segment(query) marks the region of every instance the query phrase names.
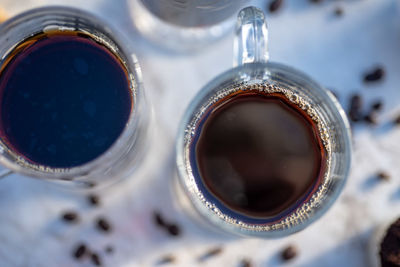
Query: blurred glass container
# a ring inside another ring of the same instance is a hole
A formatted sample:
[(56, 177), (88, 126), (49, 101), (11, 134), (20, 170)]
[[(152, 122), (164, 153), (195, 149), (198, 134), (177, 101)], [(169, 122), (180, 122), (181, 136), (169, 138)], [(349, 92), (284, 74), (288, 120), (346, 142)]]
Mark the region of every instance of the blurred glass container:
[[(380, 255), (381, 249), (381, 245), (384, 239), (387, 234), (389, 229), (399, 218), (398, 212), (394, 212), (393, 214), (382, 216), (384, 218), (381, 218), (374, 228), (368, 244), (368, 254), (369, 258), (368, 259), (370, 264), (369, 267), (382, 267), (382, 260)], [(398, 247), (394, 246), (393, 249), (394, 250), (400, 247), (400, 241)]]
[(149, 40), (168, 49), (175, 51), (190, 51), (199, 49), (223, 36), (233, 28), (235, 24), (235, 15), (249, 0), (237, 0), (233, 1), (229, 0), (130, 0), (129, 3), (131, 16), (136, 29)]

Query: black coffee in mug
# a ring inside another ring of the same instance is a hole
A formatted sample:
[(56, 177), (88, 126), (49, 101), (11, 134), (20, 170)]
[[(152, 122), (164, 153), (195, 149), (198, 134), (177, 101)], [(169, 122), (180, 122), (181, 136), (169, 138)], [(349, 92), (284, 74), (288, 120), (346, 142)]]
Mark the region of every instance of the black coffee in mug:
[(238, 90), (218, 100), (201, 119), (191, 146), (193, 164), (206, 190), (202, 191), (213, 195), (216, 199), (232, 210), (247, 216), (260, 218), (273, 217), (287, 211), (291, 211), (307, 200), (317, 189), (323, 180), (326, 169), (327, 154), (317, 123), (301, 106), (290, 100), (282, 92), (271, 93), (245, 88), (245, 90)]
[(255, 7), (246, 7), (239, 12), (235, 32), (235, 67), (217, 76), (204, 86), (191, 102), (184, 114), (179, 130), (176, 145), (177, 187), (178, 199), (189, 213), (196, 216), (195, 210), (198, 214), (197, 219), (215, 228), (240, 236), (248, 236), (264, 238), (273, 238), (286, 236), (304, 229), (328, 210), (341, 191), (347, 178), (351, 160), (351, 147), (349, 125), (342, 108), (332, 95), (302, 72), (281, 64), (269, 61), (267, 27), (263, 11)]
[(31, 164), (61, 168), (67, 168), (82, 165), (94, 159), (106, 151), (118, 138), (124, 129), (133, 107), (133, 97), (128, 72), (120, 58), (103, 44), (98, 42), (86, 33), (69, 31), (55, 31), (46, 33), (42, 32), (31, 37), (18, 44), (3, 62), (0, 72), (0, 133), (3, 141), (8, 148)]

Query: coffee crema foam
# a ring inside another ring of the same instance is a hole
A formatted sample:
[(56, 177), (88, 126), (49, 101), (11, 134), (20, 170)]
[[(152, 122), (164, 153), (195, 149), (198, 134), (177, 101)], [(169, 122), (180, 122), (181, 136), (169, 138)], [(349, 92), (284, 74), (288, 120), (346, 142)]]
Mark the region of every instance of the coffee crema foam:
[[(318, 207), (325, 197), (330, 182), (329, 175), (331, 171), (331, 160), (332, 142), (331, 144), (328, 128), (316, 109), (310, 103), (306, 96), (301, 95), (291, 89), (287, 89), (267, 83), (242, 82), (238, 84), (234, 84), (223, 89), (210, 97), (198, 110), (186, 128), (184, 138), (184, 160), (187, 177), (184, 182), (190, 194), (192, 194), (200, 204), (223, 221), (228, 224), (245, 230), (257, 232), (263, 232), (287, 229), (306, 221), (314, 214), (313, 210)], [(190, 147), (192, 143), (200, 122), (206, 113), (217, 106), (223, 104), (223, 100), (230, 96), (250, 91), (259, 92), (263, 94), (281, 94), (286, 100), (305, 112), (308, 116), (318, 128), (318, 135), (326, 152), (325, 172), (322, 176), (322, 179), (314, 193), (310, 196), (308, 201), (298, 206), (287, 216), (268, 223), (255, 224), (244, 222), (223, 212), (212, 202), (207, 199), (199, 188), (196, 181), (190, 161)]]

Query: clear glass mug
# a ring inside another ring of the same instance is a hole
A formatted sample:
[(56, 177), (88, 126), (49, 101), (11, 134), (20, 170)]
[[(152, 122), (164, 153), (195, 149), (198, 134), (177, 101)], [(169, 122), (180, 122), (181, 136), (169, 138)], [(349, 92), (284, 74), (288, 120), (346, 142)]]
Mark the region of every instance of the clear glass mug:
[(249, 0), (237, 0), (233, 1), (229, 0), (129, 0), (130, 10), (133, 22), (140, 33), (153, 42), (174, 51), (188, 51), (198, 49), (219, 38), (232, 29), (234, 25), (234, 17), (240, 9)]
[[(220, 229), (237, 235), (269, 238), (286, 236), (301, 230), (320, 217), (334, 202), (343, 188), (349, 171), (351, 158), (350, 128), (345, 113), (336, 99), (329, 91), (323, 88), (303, 73), (284, 65), (268, 62), (267, 39), (267, 29), (263, 12), (255, 7), (248, 7), (239, 12), (236, 32), (235, 49), (236, 62), (238, 66), (220, 75), (203, 87), (190, 104), (184, 115), (179, 128), (176, 145), (176, 159), (178, 175), (176, 186), (178, 199), (184, 209), (214, 229)], [(198, 172), (197, 160), (193, 160), (191, 147), (202, 119), (213, 111), (219, 100), (239, 90), (263, 90), (267, 92), (286, 94), (287, 98), (299, 104), (311, 117), (316, 116), (321, 134), (326, 145), (328, 163), (323, 178), (315, 191), (307, 195), (307, 200), (292, 209), (273, 216), (261, 218), (247, 215), (233, 210), (213, 195), (203, 183)]]
[(0, 45), (1, 65), (5, 64), (5, 60), (15, 46), (27, 38), (41, 32), (57, 30), (65, 32), (72, 31), (78, 31), (83, 32), (104, 46), (121, 60), (128, 73), (134, 103), (124, 130), (119, 137), (108, 150), (93, 160), (81, 165), (68, 168), (54, 168), (46, 166), (29, 164), (17, 153), (7, 146), (5, 142), (0, 137), (0, 164), (14, 172), (33, 177), (55, 181), (86, 188), (113, 183), (131, 172), (138, 167), (143, 158), (147, 143), (147, 136), (149, 132), (149, 124), (151, 117), (151, 110), (146, 102), (142, 83), (141, 70), (127, 40), (115, 30), (106, 25), (93, 15), (78, 9), (66, 7), (47, 7), (31, 10), (12, 18), (0, 25)]

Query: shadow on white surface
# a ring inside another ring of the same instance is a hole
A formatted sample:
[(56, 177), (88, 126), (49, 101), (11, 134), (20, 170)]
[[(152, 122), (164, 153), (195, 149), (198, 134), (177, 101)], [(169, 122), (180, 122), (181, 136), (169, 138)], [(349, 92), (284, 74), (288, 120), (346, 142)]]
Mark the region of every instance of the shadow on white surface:
[[(314, 258), (309, 261), (294, 266), (305, 267), (322, 267), (320, 266), (329, 267), (345, 266), (362, 267), (366, 267), (370, 266), (369, 253), (369, 244), (372, 232), (372, 229), (371, 229), (350, 237), (343, 242), (338, 244), (337, 246), (329, 250), (318, 255)], [(364, 259), (361, 261), (358, 259)], [(319, 244), (314, 244), (317, 246)]]

